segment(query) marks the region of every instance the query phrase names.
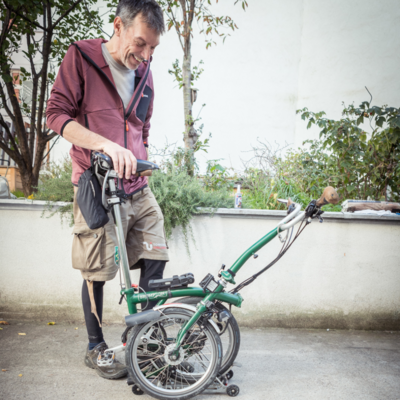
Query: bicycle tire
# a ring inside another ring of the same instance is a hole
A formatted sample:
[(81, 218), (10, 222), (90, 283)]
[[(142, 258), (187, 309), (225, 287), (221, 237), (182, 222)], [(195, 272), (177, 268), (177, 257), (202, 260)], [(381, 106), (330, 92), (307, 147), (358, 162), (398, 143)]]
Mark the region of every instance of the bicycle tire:
[[(168, 341), (164, 340), (160, 327), (166, 329), (169, 322), (176, 323), (177, 332), (179, 332), (179, 322), (182, 326), (185, 321), (189, 320), (193, 313), (188, 310), (172, 307), (163, 310), (163, 314), (157, 320), (142, 324), (134, 327), (126, 346), (126, 365), (130, 376), (137, 386), (147, 394), (161, 400), (186, 400), (199, 394), (214, 382), (219, 372), (222, 358), (222, 347), (220, 337), (210, 323), (206, 321), (199, 326), (195, 324), (189, 331), (189, 340), (196, 332), (200, 332), (206, 338), (197, 343), (197, 347), (192, 347), (194, 342), (189, 341), (181, 347), (180, 364), (171, 365), (171, 360), (167, 361)], [(196, 362), (191, 352), (198, 355), (201, 364), (210, 362), (205, 371), (190, 374), (186, 370), (184, 374), (177, 373), (183, 361), (190, 360)], [(186, 380), (189, 385), (187, 389), (179, 387), (179, 378), (183, 387), (186, 383), (182, 380), (189, 375), (200, 377), (197, 381), (194, 377), (192, 383)], [(210, 359), (201, 356), (203, 348), (211, 353), (206, 353)], [(166, 337), (172, 346), (174, 338)], [(147, 351), (150, 344), (153, 346), (151, 352)], [(178, 381), (178, 388), (174, 385), (173, 380)], [(149, 337), (150, 340), (143, 341)], [(171, 331), (167, 331), (170, 336)]]

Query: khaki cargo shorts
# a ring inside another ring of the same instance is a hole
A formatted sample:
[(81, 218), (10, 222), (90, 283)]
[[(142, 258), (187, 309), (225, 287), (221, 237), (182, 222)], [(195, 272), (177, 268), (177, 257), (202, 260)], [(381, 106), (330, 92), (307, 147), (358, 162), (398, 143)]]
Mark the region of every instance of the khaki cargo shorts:
[[(146, 187), (127, 199), (120, 207), (122, 223), (129, 261), (130, 269), (137, 269), (136, 263), (141, 259), (149, 259), (169, 261), (168, 248), (165, 236), (163, 214), (150, 188)], [(73, 229), (72, 262), (73, 268), (80, 270), (84, 279), (90, 281), (105, 281), (112, 280), (118, 271), (115, 259), (118, 243), (114, 221), (110, 212), (109, 215), (110, 221), (103, 227), (91, 230), (85, 222), (77, 203), (74, 198), (73, 211), (75, 224)], [(75, 198), (77, 189), (75, 188)]]

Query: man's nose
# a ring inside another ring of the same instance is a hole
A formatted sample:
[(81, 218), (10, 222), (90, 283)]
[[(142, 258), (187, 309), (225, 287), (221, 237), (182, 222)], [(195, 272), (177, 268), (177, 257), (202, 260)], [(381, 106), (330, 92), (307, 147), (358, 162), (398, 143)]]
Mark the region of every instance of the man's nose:
[(152, 51), (150, 47), (145, 49), (144, 49), (141, 54), (141, 58), (147, 60), (149, 60), (153, 52)]

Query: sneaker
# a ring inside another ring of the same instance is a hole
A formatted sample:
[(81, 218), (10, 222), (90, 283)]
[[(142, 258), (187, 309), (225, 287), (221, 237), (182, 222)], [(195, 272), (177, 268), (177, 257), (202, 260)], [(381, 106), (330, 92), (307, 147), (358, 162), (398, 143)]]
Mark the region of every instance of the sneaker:
[(87, 348), (84, 360), (85, 365), (90, 368), (95, 369), (98, 375), (106, 379), (117, 379), (127, 376), (127, 371), (126, 366), (114, 359), (111, 365), (103, 366), (98, 366), (97, 361), (99, 354), (103, 354), (108, 347), (106, 343), (103, 342), (95, 346), (91, 351)]

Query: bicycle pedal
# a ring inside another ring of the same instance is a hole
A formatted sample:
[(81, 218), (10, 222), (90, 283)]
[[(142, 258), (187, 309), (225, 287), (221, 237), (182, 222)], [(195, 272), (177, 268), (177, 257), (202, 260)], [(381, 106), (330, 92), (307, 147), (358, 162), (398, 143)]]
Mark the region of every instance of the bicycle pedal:
[(115, 357), (115, 353), (112, 351), (107, 351), (107, 350), (103, 352), (105, 353), (100, 353), (98, 356), (97, 361), (97, 365), (101, 367), (106, 366), (110, 366), (113, 364)]

